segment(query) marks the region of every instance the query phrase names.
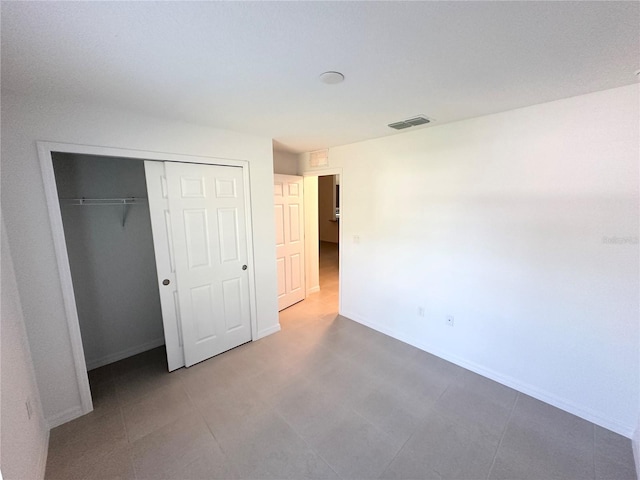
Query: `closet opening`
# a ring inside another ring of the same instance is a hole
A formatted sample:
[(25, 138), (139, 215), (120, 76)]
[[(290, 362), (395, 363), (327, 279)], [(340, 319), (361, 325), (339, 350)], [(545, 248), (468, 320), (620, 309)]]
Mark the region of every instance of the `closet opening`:
[(152, 228), (143, 160), (52, 152), (52, 160), (78, 318), (85, 360), (95, 404), (100, 404), (98, 396), (106, 385), (112, 385), (117, 375), (126, 375), (138, 368), (144, 368), (146, 374), (168, 372), (160, 294), (158, 287)]

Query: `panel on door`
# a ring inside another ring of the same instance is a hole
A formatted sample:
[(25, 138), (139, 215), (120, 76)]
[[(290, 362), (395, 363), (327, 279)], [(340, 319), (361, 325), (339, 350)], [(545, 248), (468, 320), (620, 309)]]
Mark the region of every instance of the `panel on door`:
[(184, 358), (181, 321), (176, 286), (175, 263), (172, 238), (172, 219), (170, 215), (164, 162), (154, 161), (145, 161), (144, 163), (153, 238), (162, 315), (168, 366), (169, 372), (184, 366)]
[(274, 175), (275, 224), (276, 228), (276, 261), (278, 281), (278, 306), (281, 311), (305, 298), (304, 271), (304, 238), (303, 177), (287, 175)]
[(172, 220), (172, 234), (174, 249), (176, 278), (183, 338), (185, 366), (189, 366), (211, 357), (251, 340), (245, 207), (242, 168), (235, 167), (166, 162), (165, 166), (167, 181), (169, 209)]

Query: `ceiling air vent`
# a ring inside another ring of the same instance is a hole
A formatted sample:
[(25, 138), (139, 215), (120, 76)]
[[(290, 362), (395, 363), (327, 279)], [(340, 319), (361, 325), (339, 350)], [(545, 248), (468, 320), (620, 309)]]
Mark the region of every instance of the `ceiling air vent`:
[(394, 129), (399, 130), (411, 127), (416, 126), (427, 124), (431, 122), (431, 120), (425, 116), (420, 115), (409, 119), (389, 124), (388, 126)]
[(412, 127), (413, 125), (403, 121), (399, 122), (397, 122), (387, 125), (390, 127), (399, 130)]
[(310, 167), (320, 167), (328, 165), (328, 150), (328, 149), (311, 152), (309, 160)]

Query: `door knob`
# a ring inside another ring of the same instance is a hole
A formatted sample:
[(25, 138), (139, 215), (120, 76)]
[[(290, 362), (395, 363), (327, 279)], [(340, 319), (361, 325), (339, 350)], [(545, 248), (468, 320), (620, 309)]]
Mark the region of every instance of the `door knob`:
[(242, 270), (247, 270), (247, 265), (243, 265), (242, 268)]
[(170, 284), (170, 280), (168, 279), (164, 279), (162, 282), (163, 286), (164, 284), (165, 286)]

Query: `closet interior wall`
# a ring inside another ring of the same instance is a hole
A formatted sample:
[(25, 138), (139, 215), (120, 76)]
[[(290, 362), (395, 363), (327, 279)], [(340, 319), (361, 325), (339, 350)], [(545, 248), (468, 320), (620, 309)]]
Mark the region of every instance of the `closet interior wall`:
[[(151, 227), (143, 161), (139, 160), (70, 154), (54, 153), (53, 161), (58, 193), (61, 202), (61, 210), (86, 363), (89, 370), (164, 344), (164, 340)], [(145, 200), (128, 207), (125, 222), (123, 226), (123, 207), (118, 205), (67, 205), (63, 199), (137, 197)]]

